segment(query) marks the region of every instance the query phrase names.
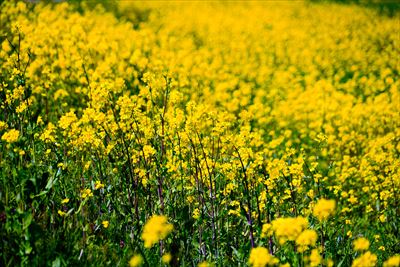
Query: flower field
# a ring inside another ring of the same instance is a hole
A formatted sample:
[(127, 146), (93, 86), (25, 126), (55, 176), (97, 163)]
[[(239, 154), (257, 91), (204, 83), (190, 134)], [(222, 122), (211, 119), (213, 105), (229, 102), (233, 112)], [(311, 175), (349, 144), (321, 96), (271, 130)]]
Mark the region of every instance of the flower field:
[(387, 14), (363, 5), (303, 1), (227, 2), (151, 2), (122, 1), (43, 3), (32, 1), (2, 1), (0, 12), (0, 266), (285, 266), (400, 267), (400, 60), (400, 13)]

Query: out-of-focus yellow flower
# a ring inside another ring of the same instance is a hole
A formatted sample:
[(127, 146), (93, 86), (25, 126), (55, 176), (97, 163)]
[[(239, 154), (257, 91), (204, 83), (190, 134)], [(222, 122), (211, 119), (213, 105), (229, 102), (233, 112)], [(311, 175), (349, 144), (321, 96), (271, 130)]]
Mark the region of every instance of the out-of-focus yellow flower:
[(19, 137), (20, 133), (18, 130), (12, 129), (7, 132), (3, 134), (1, 140), (2, 140), (8, 143), (13, 143), (17, 141)]
[(291, 218), (279, 218), (273, 221), (272, 222), (272, 228), (275, 234), (278, 239), (280, 244), (282, 244), (289, 240), (290, 241), (294, 241), (300, 234), (303, 230), (307, 228), (308, 224), (308, 220), (306, 218), (299, 216), (301, 217)]
[(361, 251), (368, 250), (370, 244), (369, 240), (363, 237), (360, 237), (353, 241), (353, 244), (354, 250)]
[(377, 260), (377, 256), (369, 251), (366, 252), (354, 260), (352, 264), (352, 267), (374, 267), (376, 264)]
[(66, 198), (62, 200), (61, 203), (62, 204), (64, 204), (69, 203), (70, 199), (68, 198)]
[(212, 267), (213, 265), (206, 261), (204, 261), (200, 263), (199, 262), (198, 267)]
[(0, 131), (6, 129), (8, 126), (6, 122), (2, 121), (0, 121)]
[(67, 213), (63, 211), (59, 210), (58, 209), (58, 214), (63, 217), (66, 216)]
[(318, 249), (313, 249), (311, 252), (310, 256), (309, 257), (310, 266), (313, 267), (319, 266), (321, 264), (322, 260), (322, 258)]
[(313, 211), (313, 215), (320, 221), (323, 221), (333, 214), (336, 205), (334, 200), (330, 200), (324, 199), (323, 198), (319, 200), (314, 207)]
[(395, 255), (391, 257), (383, 263), (383, 267), (396, 267), (400, 266), (400, 255)]
[(96, 181), (95, 184), (95, 190), (99, 190), (98, 189), (104, 188), (104, 183), (103, 185), (100, 181)]
[(353, 232), (349, 231), (346, 233), (347, 236), (351, 238), (352, 237), (352, 233)]
[(198, 219), (200, 218), (200, 212), (198, 208), (195, 208), (192, 213), (192, 217), (197, 220)]
[(334, 263), (332, 259), (327, 259), (326, 262), (326, 266), (329, 267), (333, 267), (334, 265)]
[(264, 267), (268, 265), (273, 265), (277, 263), (278, 263), (277, 259), (275, 258), (270, 254), (269, 253), (267, 249), (263, 247), (257, 247), (251, 249), (249, 258), (248, 262), (250, 266), (257, 267)]
[(132, 267), (136, 267), (141, 266), (143, 262), (143, 258), (139, 255), (138, 254), (133, 256), (132, 256), (129, 262), (129, 266)]
[(160, 240), (166, 238), (171, 231), (172, 233), (173, 227), (173, 225), (168, 223), (167, 217), (163, 215), (153, 215), (147, 222), (144, 227), (142, 235), (142, 239), (144, 240), (144, 245), (146, 248), (150, 248), (156, 243)]
[(308, 230), (305, 230), (298, 236), (296, 240), (296, 244), (299, 245), (299, 252), (304, 252), (309, 246), (313, 246), (315, 245), (318, 238), (318, 236), (315, 230), (311, 230), (307, 229)]
[(91, 190), (92, 189), (84, 189), (82, 190), (81, 191), (81, 195), (82, 199), (83, 199), (93, 196), (93, 194)]
[(267, 224), (263, 224), (261, 234), (261, 238), (263, 238), (271, 236), (273, 234), (272, 225), (269, 223), (265, 223)]
[(102, 220), (102, 224), (104, 228), (108, 228), (109, 226), (109, 221), (105, 221), (107, 220), (103, 221)]
[(172, 257), (170, 253), (167, 253), (163, 255), (162, 258), (162, 262), (166, 264), (167, 264), (171, 261)]

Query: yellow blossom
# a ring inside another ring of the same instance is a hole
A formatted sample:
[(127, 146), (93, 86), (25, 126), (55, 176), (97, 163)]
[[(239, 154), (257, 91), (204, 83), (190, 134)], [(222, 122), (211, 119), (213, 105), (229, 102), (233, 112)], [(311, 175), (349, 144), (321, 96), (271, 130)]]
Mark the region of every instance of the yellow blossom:
[(108, 228), (109, 224), (109, 221), (102, 221), (102, 224), (104, 228)]
[(13, 143), (17, 141), (19, 137), (20, 133), (18, 130), (12, 129), (2, 135), (1, 140), (2, 140), (9, 143)]
[(383, 263), (383, 267), (396, 267), (400, 266), (400, 255), (395, 255), (393, 256), (392, 256)]
[(307, 229), (308, 230), (305, 230), (298, 236), (296, 240), (296, 244), (299, 245), (299, 252), (303, 252), (304, 251), (310, 246), (315, 246), (318, 236), (315, 230), (311, 230)]
[(277, 263), (277, 260), (270, 254), (266, 248), (262, 247), (251, 248), (249, 259), (248, 262), (250, 266), (257, 267), (264, 267), (268, 265), (273, 265)]
[(58, 214), (63, 217), (66, 216), (67, 213), (63, 211), (59, 210), (58, 209)]
[(136, 267), (141, 266), (143, 262), (143, 258), (139, 255), (138, 254), (133, 256), (132, 256), (130, 260), (129, 261), (129, 266), (132, 267)]
[(167, 264), (171, 261), (172, 257), (173, 256), (169, 253), (167, 253), (163, 255), (162, 258), (162, 262), (166, 264)]
[(96, 181), (95, 184), (95, 190), (99, 190), (98, 189), (104, 188), (104, 183), (103, 185), (100, 181)]
[(330, 200), (324, 199), (323, 198), (319, 200), (314, 207), (313, 211), (313, 215), (318, 218), (319, 221), (323, 221), (333, 214), (336, 205), (334, 200)]
[(272, 228), (275, 234), (278, 239), (280, 244), (284, 243), (288, 240), (294, 241), (308, 225), (308, 221), (306, 218), (302, 217), (297, 217), (295, 218), (279, 218), (273, 221), (272, 222)]
[(142, 239), (144, 240), (144, 245), (146, 248), (150, 248), (156, 243), (160, 240), (166, 238), (168, 235), (173, 229), (173, 228), (172, 224), (168, 224), (167, 217), (162, 215), (153, 215), (146, 223), (144, 227), (142, 235)]
[(369, 240), (363, 237), (360, 237), (353, 241), (354, 250), (361, 251), (368, 250), (370, 244)]
[(311, 252), (310, 256), (309, 257), (310, 265), (311, 267), (315, 267), (320, 265), (322, 261), (322, 258), (318, 249), (313, 249)]
[(93, 194), (91, 190), (92, 189), (84, 189), (82, 190), (81, 191), (81, 195), (82, 199), (83, 199), (93, 196)]
[(376, 264), (377, 260), (377, 256), (369, 251), (366, 252), (354, 260), (352, 264), (352, 267), (374, 267)]

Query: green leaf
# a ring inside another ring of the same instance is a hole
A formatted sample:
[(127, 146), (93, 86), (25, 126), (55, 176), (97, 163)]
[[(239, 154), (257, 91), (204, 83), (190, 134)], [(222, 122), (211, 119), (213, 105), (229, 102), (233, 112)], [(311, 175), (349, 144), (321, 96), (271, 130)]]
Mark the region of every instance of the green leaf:
[(34, 216), (30, 213), (26, 213), (24, 218), (23, 221), (23, 228), (24, 230), (28, 228), (32, 221), (33, 217)]

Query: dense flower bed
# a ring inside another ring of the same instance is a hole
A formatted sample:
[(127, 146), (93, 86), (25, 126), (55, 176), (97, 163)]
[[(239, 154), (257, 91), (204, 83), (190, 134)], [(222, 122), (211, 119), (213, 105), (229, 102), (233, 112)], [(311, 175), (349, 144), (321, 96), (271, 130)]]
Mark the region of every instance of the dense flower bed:
[(105, 7), (91, 3), (32, 3), (5, 1), (1, 4), (0, 97), (0, 265), (68, 266), (164, 266), (268, 266), (400, 266), (399, 250), (400, 142), (399, 16), (389, 17), (361, 6), (303, 2), (147, 2), (121, 1)]

